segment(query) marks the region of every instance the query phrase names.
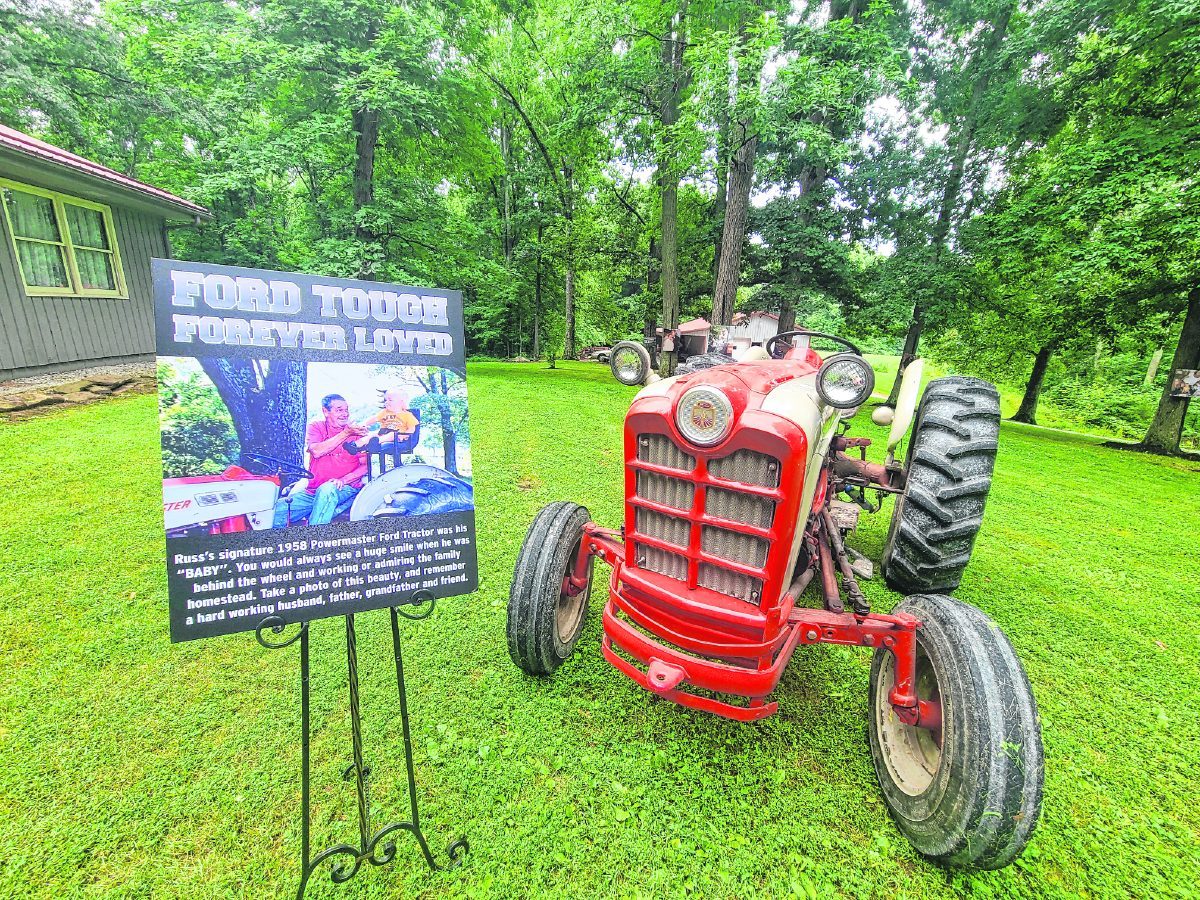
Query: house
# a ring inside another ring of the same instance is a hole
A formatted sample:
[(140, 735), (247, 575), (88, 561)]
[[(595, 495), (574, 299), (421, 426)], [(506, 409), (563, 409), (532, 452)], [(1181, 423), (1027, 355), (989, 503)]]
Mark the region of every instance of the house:
[(150, 259), (170, 257), (167, 220), (198, 221), (211, 215), (200, 206), (0, 124), (0, 352), (0, 380), (102, 364), (150, 359), (154, 351), (154, 322)]
[(733, 317), (732, 324), (723, 328), (720, 337), (721, 343), (729, 345), (732, 351), (741, 351), (753, 346), (764, 346), (767, 340), (776, 335), (779, 329), (779, 316), (772, 313), (755, 311), (748, 313), (736, 313)]

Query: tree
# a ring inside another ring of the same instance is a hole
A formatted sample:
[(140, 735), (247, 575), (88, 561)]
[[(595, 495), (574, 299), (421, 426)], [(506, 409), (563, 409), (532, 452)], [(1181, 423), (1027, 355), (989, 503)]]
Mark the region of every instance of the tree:
[[(563, 269), (564, 315), (564, 357), (573, 358), (576, 352), (576, 327), (575, 288), (578, 260), (577, 219), (583, 199), (587, 196), (606, 150), (600, 127), (607, 106), (606, 65), (612, 55), (613, 40), (605, 7), (590, 0), (579, 0), (573, 3), (555, 5), (556, 20), (545, 10), (534, 7), (530, 16), (513, 15), (511, 28), (506, 29), (502, 46), (495, 51), (496, 65), (485, 73), (502, 102), (510, 106), (531, 141), (533, 150), (543, 165), (549, 198), (553, 198), (561, 232), (556, 238)], [(574, 34), (560, 27), (563, 18), (577, 26)]]
[(182, 374), (172, 365), (160, 363), (158, 367), (159, 399), (164, 479), (220, 473), (238, 459), (239, 451), (237, 435), (228, 412), (212, 384), (198, 373)]
[(42, 135), (57, 146), (105, 162), (136, 178), (150, 154), (159, 131), (178, 111), (176, 90), (151, 91), (131, 69), (127, 61), (128, 43), (117, 26), (95, 15), (95, 4), (79, 0), (50, 5), (31, 0), (8, 0), (0, 9), (0, 120)]
[[(669, 140), (660, 141), (657, 171), (660, 190), (661, 224), (661, 244), (662, 324), (665, 331), (672, 331), (678, 328), (680, 317), (679, 257), (678, 244), (678, 194), (679, 172), (675, 162), (671, 157)], [(685, 21), (688, 3), (684, 0), (672, 18), (661, 42), (663, 78), (659, 111), (659, 120), (664, 136), (669, 136), (679, 121), (680, 99), (692, 76), (684, 65), (684, 49), (686, 40)], [(671, 349), (661, 353), (660, 374), (667, 376), (674, 374), (676, 351)]]
[(763, 116), (763, 107), (760, 83), (764, 65), (775, 43), (777, 17), (774, 10), (766, 10), (763, 3), (755, 2), (742, 6), (735, 41), (729, 52), (731, 62), (728, 79), (728, 109), (721, 109), (718, 151), (724, 153), (717, 170), (727, 172), (728, 183), (723, 185), (721, 242), (717, 261), (711, 317), (713, 327), (731, 323), (741, 272), (741, 260)]
[(775, 195), (750, 217), (756, 240), (750, 252), (753, 282), (767, 286), (754, 300), (755, 305), (778, 308), (780, 332), (794, 327), (798, 305), (804, 306), (807, 319), (840, 320), (841, 312), (829, 313), (830, 302), (850, 309), (858, 304), (862, 287), (853, 240), (861, 234), (846, 186), (859, 154), (865, 109), (900, 73), (891, 12), (886, 8), (851, 2), (831, 5), (828, 21), (817, 15), (783, 27), (784, 63), (764, 93), (758, 179)]
[(441, 429), (444, 462), (444, 467), (450, 472), (458, 474), (457, 446), (459, 433), (467, 427), (467, 408), (465, 384), (465, 374), (458, 370), (428, 366), (424, 378), (417, 376), (426, 393), (414, 400), (414, 406), (422, 412), (422, 422), (436, 422)]
[[(1117, 11), (1109, 29), (1092, 33), (1083, 40), (1076, 60), (1066, 72), (1060, 87), (1066, 111), (1063, 124), (1037, 157), (1042, 176), (1036, 184), (1036, 208), (1041, 222), (1071, 237), (1062, 247), (1059, 279), (1092, 305), (1104, 307), (1110, 320), (1128, 326), (1166, 313), (1182, 317), (1183, 323), (1172, 367), (1200, 364), (1197, 347), (1200, 317), (1195, 300), (1200, 289), (1200, 214), (1189, 192), (1200, 161), (1200, 109), (1179, 99), (1200, 90), (1200, 25), (1185, 4), (1158, 8), (1135, 2)], [(1158, 452), (1178, 452), (1188, 401), (1170, 397), (1165, 388), (1141, 447)]]
[[(925, 37), (914, 46), (914, 63), (929, 85), (930, 103), (949, 126), (943, 170), (935, 170), (940, 188), (924, 251), (935, 269), (946, 252), (955, 224), (963, 217), (965, 201), (974, 202), (987, 167), (976, 165), (975, 185), (967, 185), (969, 167), (979, 150), (1002, 146), (1010, 138), (1002, 111), (1008, 84), (1020, 77), (1027, 61), (1004, 51), (1017, 6), (1014, 0), (1002, 0), (989, 6), (926, 5), (914, 33)], [(923, 292), (915, 297), (896, 376), (887, 403), (895, 405), (906, 365), (916, 357), (923, 328), (932, 304), (948, 305), (946, 297)]]
[(239, 463), (244, 466), (251, 463), (249, 455), (253, 453), (265, 454), (301, 467), (304, 461), (306, 410), (306, 363), (282, 359), (269, 360), (205, 357), (198, 361), (214, 385), (232, 420), (239, 444)]

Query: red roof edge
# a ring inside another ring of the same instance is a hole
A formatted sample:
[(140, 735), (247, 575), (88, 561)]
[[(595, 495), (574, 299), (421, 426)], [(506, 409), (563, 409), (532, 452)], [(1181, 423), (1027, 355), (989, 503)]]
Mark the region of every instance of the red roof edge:
[(206, 208), (165, 191), (138, 181), (102, 165), (0, 124), (0, 147), (9, 149), (48, 163), (55, 164), (104, 181), (115, 187), (137, 193), (177, 208), (192, 215), (211, 218), (211, 214)]

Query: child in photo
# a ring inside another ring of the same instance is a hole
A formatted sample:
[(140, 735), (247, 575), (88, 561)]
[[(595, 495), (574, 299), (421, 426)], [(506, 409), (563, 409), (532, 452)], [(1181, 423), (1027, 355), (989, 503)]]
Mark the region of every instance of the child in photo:
[(384, 446), (394, 443), (397, 439), (412, 434), (418, 426), (418, 420), (408, 409), (409, 398), (405, 392), (399, 389), (393, 388), (382, 392), (382, 410), (362, 423), (362, 427), (367, 428), (377, 423), (379, 431), (367, 441), (347, 442), (344, 446), (349, 453), (358, 453), (363, 451), (380, 452)]

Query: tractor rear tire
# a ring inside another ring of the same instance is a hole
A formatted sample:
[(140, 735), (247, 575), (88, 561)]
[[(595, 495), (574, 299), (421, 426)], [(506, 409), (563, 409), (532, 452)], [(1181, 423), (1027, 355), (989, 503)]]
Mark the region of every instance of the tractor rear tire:
[(883, 577), (891, 589), (903, 594), (953, 590), (960, 584), (982, 522), (997, 452), (1000, 416), (999, 394), (993, 385), (983, 380), (959, 375), (932, 380), (925, 390), (909, 442), (904, 493), (898, 497), (882, 559)]
[(555, 502), (544, 507), (532, 522), (518, 556), (514, 572), (507, 612), (507, 638), (510, 655), (515, 664), (529, 675), (544, 676), (553, 674), (562, 663), (571, 656), (586, 621), (592, 570), (589, 564), (587, 585), (580, 593), (570, 594), (563, 591), (564, 581), (573, 569), (583, 541), (585, 524), (591, 520), (587, 508), (568, 502)]
[(905, 599), (896, 610), (912, 614), (922, 622), (917, 631), (917, 698), (941, 701), (941, 727), (939, 732), (908, 725), (899, 720), (888, 699), (894, 676), (895, 658), (889, 650), (877, 648), (870, 670), (869, 733), (872, 758), (886, 804), (900, 830), (922, 854), (945, 866), (994, 870), (1010, 864), (1023, 850), (1038, 821), (1043, 789), (1044, 762), (1039, 717), (1029, 683), (1011, 644), (993, 621), (976, 608), (944, 595), (917, 595)]
[(619, 382), (628, 386), (642, 385), (651, 371), (651, 356), (646, 347), (633, 341), (620, 341), (611, 348), (609, 360), (610, 369), (613, 375)]

